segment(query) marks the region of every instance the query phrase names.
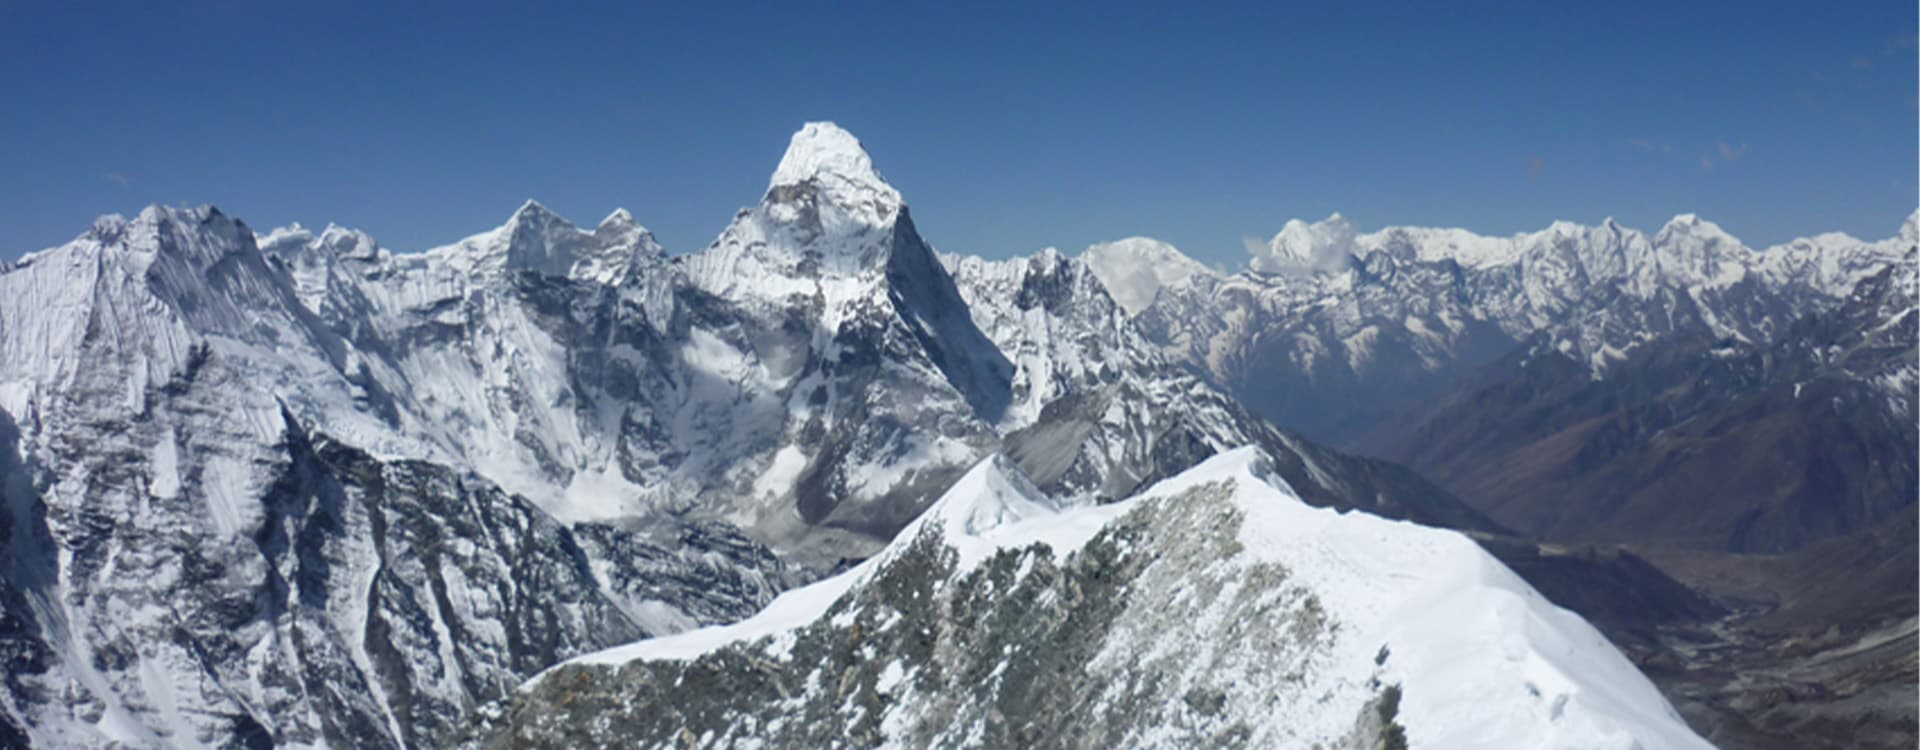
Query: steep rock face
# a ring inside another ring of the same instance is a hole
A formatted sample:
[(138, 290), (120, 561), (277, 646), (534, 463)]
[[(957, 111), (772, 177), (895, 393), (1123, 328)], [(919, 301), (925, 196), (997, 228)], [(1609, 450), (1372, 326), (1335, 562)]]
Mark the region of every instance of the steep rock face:
[(544, 674), (481, 725), (471, 744), (496, 747), (665, 746), (675, 743), (953, 747), (1432, 746), (1704, 747), (1645, 679), (1584, 622), (1549, 604), (1460, 535), (1302, 505), (1256, 450), (1223, 454), (1125, 503), (1059, 512), (1006, 460), (983, 461), (879, 556), (850, 573), (786, 594), (765, 612), (739, 625), (638, 643), (576, 660)]
[[(8, 709), (36, 744), (83, 747), (103, 744), (396, 747), (426, 743), (457, 726), (471, 706), (497, 698), (526, 676), (560, 659), (635, 637), (740, 618), (787, 584), (783, 568), (768, 554), (714, 557), (751, 542), (687, 539), (665, 548), (614, 528), (580, 529), (621, 554), (595, 556), (565, 527), (522, 499), (506, 495), (484, 480), (421, 461), (383, 461), (292, 426), (279, 440), (262, 446), (249, 467), (175, 458), (188, 473), (177, 494), (129, 491), (125, 483), (169, 468), (122, 453), (120, 468), (88, 467), (84, 495), (26, 465), (4, 466), (8, 524), (9, 640), (30, 657), (10, 672)], [(696, 614), (692, 623), (661, 623), (649, 617), (652, 601)], [(221, 498), (218, 483), (257, 482), (252, 496)], [(192, 501), (234, 502), (229, 519)]]
[(708, 249), (677, 259), (694, 293), (733, 319), (731, 354), (759, 372), (760, 384), (781, 405), (769, 432), (777, 437), (754, 487), (768, 496), (752, 513), (755, 526), (778, 538), (796, 537), (823, 526), (881, 538), (914, 517), (928, 499), (998, 439), (991, 426), (1007, 408), (1009, 368), (1003, 355), (976, 330), (948, 275), (917, 231), (898, 192), (881, 178), (857, 140), (831, 123), (812, 123), (795, 134), (760, 206), (743, 211)]

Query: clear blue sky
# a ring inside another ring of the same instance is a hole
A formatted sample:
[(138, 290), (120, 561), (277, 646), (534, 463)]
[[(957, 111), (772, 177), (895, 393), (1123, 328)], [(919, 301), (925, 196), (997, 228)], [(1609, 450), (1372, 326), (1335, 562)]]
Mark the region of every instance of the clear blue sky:
[(1829, 229), (1887, 237), (1916, 205), (1916, 9), (1912, 0), (1812, 3), (1219, 4), (1206, 7), (1061, 8), (909, 3), (673, 3), (615, 10), (455, 2), (357, 3), (0, 3), (0, 258), (67, 241), (100, 213), (133, 213), (146, 203), (216, 203), (261, 229), (294, 221), (362, 227), (396, 250), (419, 250), (497, 225), (528, 196), (585, 225), (626, 206), (676, 253), (704, 247), (738, 207), (756, 202), (791, 132), (808, 119), (834, 119), (861, 137), (938, 247), (998, 257), (1142, 234), (1165, 238), (1205, 261), (1239, 264), (1245, 235), (1270, 236), (1289, 218), (1343, 212), (1362, 227), (1435, 223), (1500, 234), (1610, 216), (1652, 230), (1676, 212), (1699, 212), (1756, 246)]

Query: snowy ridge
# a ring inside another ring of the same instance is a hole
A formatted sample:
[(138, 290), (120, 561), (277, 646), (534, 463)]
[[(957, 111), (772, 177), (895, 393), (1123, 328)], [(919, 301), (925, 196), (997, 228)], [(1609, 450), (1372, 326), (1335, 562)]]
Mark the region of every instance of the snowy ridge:
[(500, 228), (464, 239), (457, 244), (429, 250), (424, 254), (429, 259), (441, 259), (451, 267), (467, 274), (498, 274), (509, 270), (526, 271), (611, 284), (622, 282), (633, 269), (664, 257), (664, 249), (623, 209), (617, 210), (592, 231), (583, 230), (530, 199)]
[[(1251, 744), (1335, 745), (1352, 736), (1386, 684), (1399, 700), (1391, 717), (1410, 747), (1706, 748), (1644, 677), (1589, 624), (1549, 603), (1463, 535), (1360, 514), (1312, 508), (1299, 501), (1262, 452), (1244, 449), (1223, 453), (1120, 504), (1051, 511), (1004, 459), (984, 460), (878, 557), (855, 570), (792, 592), (743, 624), (633, 644), (569, 662), (522, 688), (523, 711), (508, 717), (495, 737), (543, 746), (572, 721), (594, 722), (597, 742), (646, 741), (648, 725), (615, 711), (570, 717), (566, 708), (544, 704), (544, 685), (565, 684), (570, 695), (635, 691), (639, 711), (716, 712), (725, 721), (714, 740), (749, 744), (793, 742), (806, 731), (759, 722), (750, 687), (724, 694), (670, 693), (655, 704), (645, 681), (700, 674), (703, 666), (741, 657), (759, 664), (769, 682), (813, 670), (811, 645), (855, 627), (870, 645), (841, 682), (872, 680), (878, 747), (990, 740), (993, 725), (976, 702), (1019, 683), (998, 681), (1043, 656), (1012, 644), (982, 686), (956, 687), (957, 699), (928, 681), (945, 659), (891, 638), (892, 629), (922, 627), (925, 609), (947, 606), (1015, 607), (1009, 597), (1069, 595), (1042, 581), (1081, 558), (1108, 556), (1125, 603), (1104, 628), (1074, 633), (1090, 639), (1080, 716), (1098, 736), (1139, 747), (1186, 746), (1225, 726)], [(863, 708), (849, 716), (823, 688), (793, 695), (782, 710), (857, 732)], [(898, 576), (920, 574), (929, 560), (947, 560), (927, 590), (937, 601), (887, 595)], [(1291, 682), (1268, 685), (1258, 676), (1281, 651), (1287, 654)], [(1157, 693), (1113, 691), (1142, 677), (1150, 669), (1173, 686)], [(1248, 630), (1292, 633), (1259, 648), (1237, 634)], [(1180, 708), (1180, 696), (1208, 695), (1201, 717)], [(998, 598), (970, 599), (982, 586), (1015, 586)], [(1159, 576), (1160, 559), (1187, 566), (1187, 576)], [(968, 614), (1010, 628), (1027, 620)], [(936, 639), (969, 637), (955, 626), (930, 634)]]
[[(532, 685), (566, 664), (595, 664), (616, 665), (639, 659), (693, 659), (731, 643), (781, 636), (820, 617), (841, 595), (865, 581), (895, 553), (895, 545), (844, 573), (779, 595), (761, 611), (740, 622), (636, 642), (577, 657), (529, 681)], [(975, 563), (992, 548), (969, 543), (995, 529), (1027, 520), (1054, 517), (1061, 507), (1044, 495), (1006, 458), (997, 454), (986, 458), (966, 473), (896, 538), (914, 539), (931, 529), (953, 541)]]

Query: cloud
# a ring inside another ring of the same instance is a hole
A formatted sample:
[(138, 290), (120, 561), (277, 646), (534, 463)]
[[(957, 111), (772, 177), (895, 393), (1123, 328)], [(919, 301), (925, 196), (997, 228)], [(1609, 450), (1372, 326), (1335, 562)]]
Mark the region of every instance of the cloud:
[(1626, 140), (1627, 144), (1638, 150), (1651, 153), (1656, 152), (1666, 154), (1671, 154), (1673, 150), (1670, 144), (1662, 143), (1656, 143), (1644, 138), (1633, 137)]
[(1700, 160), (1700, 167), (1703, 172), (1712, 172), (1715, 167), (1715, 163), (1711, 155), (1705, 155)]
[(124, 188), (130, 185), (131, 180), (121, 173), (113, 172), (102, 175), (102, 179), (107, 182), (112, 183), (120, 187)]
[(1723, 141), (1717, 144), (1717, 149), (1721, 157), (1726, 163), (1731, 164), (1738, 161), (1745, 153), (1747, 149), (1747, 144), (1741, 144), (1736, 146)]
[(1536, 156), (1530, 160), (1528, 169), (1529, 175), (1529, 179), (1537, 179), (1544, 170), (1546, 166), (1546, 161), (1541, 157)]
[(1255, 271), (1278, 274), (1299, 274), (1317, 271), (1338, 271), (1357, 251), (1355, 240), (1357, 234), (1352, 224), (1337, 212), (1320, 221), (1310, 224), (1298, 219), (1290, 220), (1273, 239), (1264, 243), (1251, 237), (1246, 240), (1247, 249), (1252, 257), (1249, 263)]

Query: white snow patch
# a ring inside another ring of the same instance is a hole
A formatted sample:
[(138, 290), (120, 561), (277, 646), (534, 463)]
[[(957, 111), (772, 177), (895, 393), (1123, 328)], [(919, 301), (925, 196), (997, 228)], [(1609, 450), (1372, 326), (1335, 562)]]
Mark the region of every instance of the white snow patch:
[(564, 523), (572, 523), (630, 516), (642, 512), (647, 490), (628, 480), (616, 466), (607, 466), (596, 470), (577, 470), (557, 502), (546, 503), (544, 509)]
[(178, 439), (174, 430), (170, 426), (155, 445), (149, 468), (151, 473), (148, 490), (150, 496), (160, 499), (170, 500), (178, 497), (181, 489)]
[(800, 473), (806, 467), (807, 457), (798, 444), (788, 444), (780, 448), (771, 459), (767, 468), (754, 482), (753, 491), (756, 497), (764, 497), (783, 494), (793, 488)]

